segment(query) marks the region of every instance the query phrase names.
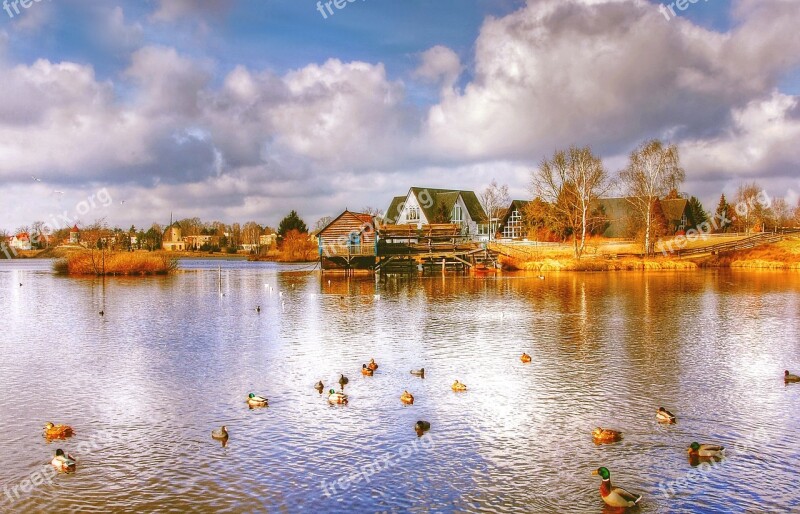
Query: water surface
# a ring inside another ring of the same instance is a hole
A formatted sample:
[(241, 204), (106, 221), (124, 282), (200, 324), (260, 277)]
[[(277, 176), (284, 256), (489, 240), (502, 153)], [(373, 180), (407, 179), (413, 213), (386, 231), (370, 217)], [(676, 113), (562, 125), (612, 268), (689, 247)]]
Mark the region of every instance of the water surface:
[[(800, 510), (796, 466), (800, 459), (800, 385), (783, 385), (783, 369), (800, 370), (800, 276), (786, 273), (736, 272), (553, 274), (543, 279), (521, 276), (356, 277), (321, 276), (309, 266), (282, 267), (269, 263), (183, 261), (183, 271), (171, 277), (95, 279), (54, 276), (45, 261), (0, 261), (0, 432), (0, 458), (4, 464), (0, 509), (10, 512), (254, 512), (604, 512), (593, 468), (608, 466), (614, 483), (645, 495), (639, 512), (787, 512)], [(34, 487), (24, 481), (39, 473), (59, 446), (76, 455), (77, 473), (52, 477)], [(713, 466), (691, 467), (684, 449), (694, 440), (728, 446), (728, 458)], [(348, 406), (331, 406), (312, 387), (317, 380), (334, 386), (340, 372), (348, 375)], [(64, 442), (47, 443), (40, 434), (45, 421), (72, 424), (78, 435)], [(596, 447), (589, 434), (596, 425), (624, 431), (621, 443)], [(663, 427), (655, 422), (655, 411), (661, 404), (678, 415), (678, 424)], [(249, 410), (244, 401), (250, 391), (270, 397), (269, 408)], [(224, 423), (232, 434), (226, 448), (210, 438), (210, 431)], [(361, 377), (359, 368), (372, 357), (381, 365), (374, 377)], [(419, 440), (412, 427), (419, 418), (432, 422), (432, 431)], [(403, 406), (398, 397), (406, 389), (416, 396), (414, 406)], [(469, 386), (467, 393), (453, 393), (449, 386), (457, 378)], [(410, 368), (426, 367), (425, 380), (409, 375)], [(530, 365), (518, 360), (524, 350), (534, 358)]]

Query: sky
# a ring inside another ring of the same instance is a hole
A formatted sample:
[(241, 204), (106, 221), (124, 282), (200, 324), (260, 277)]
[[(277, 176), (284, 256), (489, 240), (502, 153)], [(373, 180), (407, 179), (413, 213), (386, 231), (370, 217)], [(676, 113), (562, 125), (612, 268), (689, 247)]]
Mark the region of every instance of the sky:
[(30, 0), (27, 7), (9, 0), (0, 9), (0, 229), (12, 231), (40, 220), (55, 228), (104, 220), (109, 226), (144, 227), (190, 216), (227, 223), (253, 221), (274, 227), (293, 208), (312, 226), (322, 217), (367, 207), (382, 209), (412, 186), (482, 191), (493, 179), (508, 185), (514, 198), (530, 198), (530, 174), (544, 158), (571, 145), (590, 146), (613, 176), (625, 166), (630, 151), (653, 137), (678, 146), (687, 178), (682, 188), (713, 210), (721, 193), (731, 198), (740, 184), (756, 180), (772, 198), (782, 197), (796, 206), (800, 185), (800, 0), (707, 0), (665, 3), (643, 0), (340, 0), (338, 4), (305, 0)]

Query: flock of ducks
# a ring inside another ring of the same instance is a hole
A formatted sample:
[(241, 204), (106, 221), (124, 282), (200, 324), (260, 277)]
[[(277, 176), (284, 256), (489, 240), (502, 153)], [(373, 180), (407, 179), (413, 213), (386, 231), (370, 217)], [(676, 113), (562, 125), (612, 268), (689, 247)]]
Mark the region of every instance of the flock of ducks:
[[(601, 477), (600, 494), (602, 499), (608, 506), (622, 509), (636, 506), (641, 499), (643, 495), (632, 493), (622, 488), (612, 486), (610, 471), (605, 467), (601, 467), (591, 473)], [(691, 466), (696, 466), (702, 461), (707, 462), (718, 461), (724, 457), (725, 446), (713, 444), (701, 444), (697, 442), (692, 442), (687, 450)], [(596, 427), (592, 433), (595, 444), (613, 443), (622, 440), (622, 433), (611, 429)], [(657, 422), (668, 424), (676, 423), (676, 416), (661, 406), (656, 413)], [(800, 377), (785, 370), (783, 379), (786, 384), (800, 382)], [(522, 357), (523, 362), (530, 362), (529, 357), (524, 353)]]
[[(620, 487), (614, 487), (611, 482), (611, 474), (608, 468), (600, 467), (591, 473), (601, 478), (600, 496), (608, 506), (616, 508), (627, 508), (636, 506), (642, 498), (642, 494), (634, 494)], [(691, 465), (696, 465), (701, 461), (715, 461), (724, 457), (725, 447), (718, 445), (692, 442), (687, 450)], [(47, 440), (66, 439), (74, 435), (74, 431), (71, 426), (49, 422), (43, 426), (43, 434)], [(76, 468), (76, 459), (59, 448), (51, 461), (52, 467), (61, 472), (74, 472)], [(620, 441), (623, 436), (621, 432), (607, 428), (597, 427), (591, 432), (595, 444), (606, 444)], [(348, 404), (348, 398), (344, 391), (344, 387), (350, 380), (341, 373), (338, 382), (342, 390), (329, 389), (327, 401), (332, 404), (344, 405)], [(250, 409), (268, 407), (269, 402), (266, 397), (249, 393), (246, 402)], [(677, 420), (675, 415), (663, 407), (659, 407), (656, 413), (656, 418), (659, 423), (672, 424)], [(212, 439), (220, 441), (225, 447), (230, 435), (225, 425), (211, 432)], [(373, 358), (367, 363), (362, 365), (362, 375), (372, 376), (379, 366)], [(416, 422), (414, 429), (419, 437), (432, 428), (428, 421), (421, 420)], [(800, 377), (785, 369), (784, 380), (786, 384), (800, 382)], [(400, 396), (401, 403), (413, 406), (414, 396), (406, 390)], [(467, 386), (456, 379), (450, 388), (456, 392), (467, 391)], [(412, 375), (424, 378), (425, 368), (409, 371)], [(532, 357), (524, 352), (520, 358), (523, 363), (531, 363)], [(319, 380), (314, 387), (321, 395), (325, 387)]]

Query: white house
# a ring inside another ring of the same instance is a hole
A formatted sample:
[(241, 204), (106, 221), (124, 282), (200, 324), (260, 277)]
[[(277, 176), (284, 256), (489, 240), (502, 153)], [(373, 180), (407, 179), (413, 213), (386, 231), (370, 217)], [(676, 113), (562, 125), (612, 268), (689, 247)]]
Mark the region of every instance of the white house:
[(419, 229), (425, 224), (451, 223), (461, 225), (463, 235), (477, 236), (478, 224), (486, 221), (486, 214), (474, 192), (467, 191), (412, 187), (405, 196), (394, 197), (384, 216), (384, 223), (401, 225), (406, 224), (416, 225)]
[(18, 250), (31, 250), (32, 246), (30, 238), (27, 233), (20, 233), (10, 238), (9, 245), (12, 248)]

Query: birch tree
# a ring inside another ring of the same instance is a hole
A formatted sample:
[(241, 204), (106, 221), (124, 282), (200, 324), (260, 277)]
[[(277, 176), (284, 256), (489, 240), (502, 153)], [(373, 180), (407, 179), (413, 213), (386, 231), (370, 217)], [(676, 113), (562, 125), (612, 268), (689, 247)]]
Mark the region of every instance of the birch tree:
[(667, 195), (672, 190), (676, 190), (685, 179), (685, 172), (680, 165), (677, 145), (664, 145), (660, 140), (652, 140), (644, 143), (632, 152), (627, 168), (620, 173), (620, 179), (627, 198), (632, 204), (644, 229), (644, 250), (647, 255), (653, 254), (655, 244), (653, 231), (654, 227), (654, 218), (653, 207), (655, 200)]
[(609, 187), (608, 176), (600, 158), (594, 155), (589, 147), (579, 148), (573, 145), (568, 151), (558, 150), (550, 160), (544, 159), (538, 170), (533, 171), (533, 190), (536, 196), (548, 203), (552, 226), (562, 226), (568, 229), (573, 237), (574, 258), (580, 259), (586, 247), (586, 241), (592, 221), (592, 212), (593, 204)]
[(486, 216), (481, 221), (487, 224), (489, 228), (489, 235), (490, 239), (494, 239), (494, 231), (498, 228), (492, 225), (492, 220), (502, 217), (506, 210), (511, 205), (511, 200), (507, 184), (499, 185), (494, 178), (483, 192), (477, 196)]

